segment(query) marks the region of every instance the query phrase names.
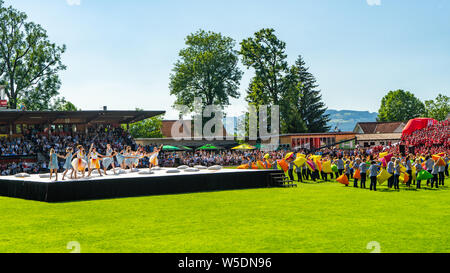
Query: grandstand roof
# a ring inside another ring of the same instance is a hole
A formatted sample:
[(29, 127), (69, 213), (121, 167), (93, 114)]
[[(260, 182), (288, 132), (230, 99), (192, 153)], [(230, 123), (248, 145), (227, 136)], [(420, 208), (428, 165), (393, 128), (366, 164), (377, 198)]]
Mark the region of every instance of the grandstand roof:
[(0, 124), (89, 124), (124, 124), (133, 123), (166, 113), (163, 111), (105, 111), (101, 110), (97, 111), (30, 111), (8, 110), (0, 111)]
[(378, 134), (360, 134), (356, 136), (358, 141), (363, 141), (382, 140), (400, 140), (402, 136), (402, 134), (400, 133), (382, 133)]
[(355, 133), (370, 134), (397, 133), (401, 133), (406, 124), (402, 122), (360, 122), (356, 124), (354, 131)]

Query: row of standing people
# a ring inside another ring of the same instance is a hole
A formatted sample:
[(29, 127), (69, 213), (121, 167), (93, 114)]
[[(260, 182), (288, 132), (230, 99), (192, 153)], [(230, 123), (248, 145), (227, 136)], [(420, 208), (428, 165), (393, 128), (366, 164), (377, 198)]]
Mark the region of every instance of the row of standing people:
[[(295, 166), (293, 159), (288, 160), (289, 168), (288, 173), (291, 180), (294, 180), (294, 170), (300, 183), (304, 180), (310, 180), (315, 181), (321, 179), (328, 182), (328, 178), (333, 179), (343, 175), (347, 176), (348, 180), (353, 179), (353, 183), (354, 187), (358, 187), (358, 182), (361, 188), (366, 188), (366, 182), (369, 177), (370, 183), (370, 190), (376, 191), (378, 173), (384, 168), (391, 175), (388, 181), (388, 188), (400, 189), (400, 177), (404, 166), (409, 178), (405, 186), (410, 187), (414, 184), (418, 190), (422, 187), (421, 180), (417, 180), (413, 175), (413, 167), (417, 174), (424, 169), (434, 177), (427, 180), (427, 186), (435, 187), (444, 186), (445, 176), (449, 176), (449, 158), (445, 154), (443, 158), (446, 165), (439, 165), (437, 160), (433, 160), (431, 155), (425, 156), (418, 156), (414, 158), (410, 155), (404, 157), (399, 156), (392, 157), (385, 167), (383, 167), (382, 163), (374, 160), (365, 161), (358, 157), (345, 158), (339, 157), (333, 158), (325, 157), (321, 162), (329, 161), (338, 168), (336, 172), (326, 173), (320, 170), (314, 160), (309, 161), (313, 165), (311, 169), (305, 164), (300, 167)], [(359, 178), (352, 177), (359, 170)], [(264, 158), (263, 161), (268, 162), (268, 158)]]

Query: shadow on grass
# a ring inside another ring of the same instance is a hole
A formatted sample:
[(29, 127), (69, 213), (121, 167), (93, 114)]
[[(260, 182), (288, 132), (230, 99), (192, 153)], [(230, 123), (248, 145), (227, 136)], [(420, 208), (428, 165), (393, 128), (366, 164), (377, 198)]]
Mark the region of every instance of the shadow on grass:
[(407, 191), (411, 191), (415, 192), (419, 190), (416, 188), (411, 188), (413, 187), (409, 188), (402, 188), (401, 190)]
[(317, 185), (328, 183), (336, 183), (338, 182), (330, 181), (307, 181), (303, 180), (303, 182), (298, 182), (296, 183), (302, 184)]
[[(430, 188), (430, 186), (422, 185), (422, 187), (418, 189), (417, 190), (416, 185), (411, 185), (411, 187), (407, 187), (406, 185), (400, 185), (400, 190), (396, 190), (392, 188), (387, 188), (386, 185), (377, 185), (377, 190), (378, 192), (389, 193), (395, 193), (403, 191), (410, 192), (418, 192), (423, 190), (432, 191), (438, 191), (449, 190), (450, 188), (449, 186), (443, 185), (445, 186), (440, 185), (439, 188)], [(334, 184), (339, 184), (339, 182), (333, 181), (327, 181), (319, 180), (315, 181), (309, 180), (303, 180), (303, 182), (298, 182), (297, 181), (298, 185), (304, 184), (311, 185)], [(350, 188), (362, 190), (366, 190), (370, 191), (369, 185), (368, 187), (366, 184), (366, 188), (357, 187), (357, 188), (353, 186), (353, 182), (350, 182), (349, 186), (347, 187), (343, 185), (342, 185), (344, 188)]]
[(424, 187), (420, 189), (424, 190), (433, 191), (437, 191), (446, 190), (443, 188), (436, 188)]
[(386, 193), (394, 193), (399, 191), (397, 190), (395, 190), (387, 188), (380, 188), (378, 186), (376, 191)]

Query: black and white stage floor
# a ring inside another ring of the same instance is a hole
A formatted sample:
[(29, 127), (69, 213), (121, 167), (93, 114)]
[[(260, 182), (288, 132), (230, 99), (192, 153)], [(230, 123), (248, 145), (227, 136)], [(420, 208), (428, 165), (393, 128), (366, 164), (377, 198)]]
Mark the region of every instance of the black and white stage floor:
[(47, 202), (61, 202), (143, 196), (200, 192), (228, 190), (260, 188), (269, 186), (271, 182), (271, 173), (280, 172), (276, 170), (245, 170), (223, 169), (214, 170), (202, 169), (192, 169), (159, 168), (151, 170), (146, 169), (119, 171), (115, 176), (112, 170), (108, 171), (108, 175), (100, 177), (95, 170), (90, 178), (80, 178), (76, 180), (68, 179), (61, 181), (62, 174), (58, 175), (59, 182), (49, 179), (49, 174), (40, 175), (4, 176), (0, 176), (0, 196), (10, 197)]

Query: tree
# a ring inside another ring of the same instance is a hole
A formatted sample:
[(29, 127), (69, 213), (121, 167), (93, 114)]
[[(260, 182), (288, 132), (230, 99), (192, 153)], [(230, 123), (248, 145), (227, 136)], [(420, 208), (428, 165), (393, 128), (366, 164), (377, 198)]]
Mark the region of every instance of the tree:
[(280, 114), (280, 119), (281, 133), (285, 134), (294, 133), (304, 133), (308, 131), (307, 125), (303, 119), (301, 114), (301, 110), (299, 107), (301, 96), (301, 82), (298, 81), (298, 75), (296, 72), (296, 67), (293, 66), (288, 74), (284, 80), (287, 90), (286, 95), (281, 99)]
[(400, 121), (405, 122), (411, 119), (416, 118), (424, 114), (425, 108), (424, 104), (417, 98), (411, 92), (402, 90), (398, 90), (394, 91), (391, 91), (382, 99), (380, 108), (378, 113), (378, 121), (383, 122), (393, 122)]
[(50, 107), (50, 110), (55, 111), (78, 111), (78, 110), (74, 104), (68, 101), (63, 97), (60, 97), (56, 98)]
[(5, 85), (5, 93), (9, 100), (9, 108), (16, 109), (19, 101), (23, 102), (28, 110), (45, 110), (50, 108), (50, 101), (59, 94), (60, 82), (58, 72), (66, 69), (61, 60), (61, 56), (65, 51), (65, 45), (59, 46), (49, 41), (46, 31), (39, 25), (32, 22), (27, 22), (27, 15), (11, 7), (4, 7), (4, 1), (0, 0), (0, 85)]
[(329, 115), (325, 114), (327, 109), (323, 101), (314, 76), (308, 71), (309, 69), (300, 55), (295, 64), (290, 69), (285, 81), (287, 91), (282, 109), (282, 119), (284, 119), (283, 123), (285, 123), (285, 133), (299, 133), (303, 132), (316, 133), (326, 132), (330, 130), (328, 123), (330, 119)]
[(437, 99), (433, 100), (429, 100), (425, 101), (425, 108), (426, 116), (430, 118), (433, 118), (439, 121), (441, 121), (445, 120), (450, 112), (450, 98), (447, 96), (440, 94), (435, 98)]
[(253, 68), (255, 71), (255, 75), (251, 81), (247, 94), (247, 101), (260, 105), (278, 105), (286, 90), (283, 89), (283, 80), (288, 68), (288, 64), (286, 60), (287, 56), (285, 53), (286, 46), (285, 42), (281, 41), (276, 37), (274, 29), (262, 29), (255, 33), (253, 37), (246, 39), (241, 42), (241, 49), (239, 53), (242, 57), (243, 64), (248, 68)]
[(243, 72), (238, 67), (238, 58), (237, 53), (234, 49), (235, 43), (233, 39), (210, 31), (199, 30), (198, 32), (188, 35), (186, 39), (186, 48), (181, 50), (179, 54), (181, 59), (176, 62), (173, 72), (170, 76), (170, 94), (176, 96), (176, 104), (188, 106), (192, 112), (195, 106), (193, 101), (196, 97), (201, 98), (203, 107), (207, 105), (218, 105), (222, 107), (229, 105), (229, 98), (239, 98), (240, 96), (238, 89)]
[(163, 116), (156, 116), (158, 117), (153, 117), (136, 123), (130, 124), (129, 131), (132, 137), (135, 138), (162, 138), (163, 136), (161, 131)]

